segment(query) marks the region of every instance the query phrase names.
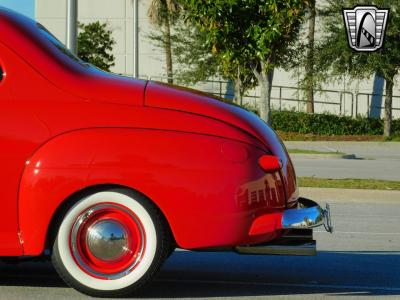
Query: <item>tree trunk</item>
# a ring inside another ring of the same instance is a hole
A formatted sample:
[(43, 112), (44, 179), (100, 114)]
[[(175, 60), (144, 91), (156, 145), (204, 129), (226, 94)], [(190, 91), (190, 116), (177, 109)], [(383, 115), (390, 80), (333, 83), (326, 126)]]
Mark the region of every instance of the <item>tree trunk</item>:
[(384, 109), (384, 136), (386, 137), (390, 137), (392, 133), (392, 104), (393, 88), (394, 82), (393, 84), (394, 76), (389, 76), (389, 78), (385, 78), (386, 86), (385, 106)]
[(261, 71), (253, 70), (258, 82), (260, 89), (260, 93), (259, 104), (258, 106), (260, 118), (268, 124), (270, 124), (271, 101), (271, 92), (274, 73), (274, 69), (266, 70), (265, 64), (262, 64)]
[(307, 108), (307, 113), (314, 113), (314, 54), (314, 43), (315, 23), (316, 15), (315, 0), (311, 0), (309, 10), (310, 8), (308, 35), (308, 43), (307, 56), (305, 68), (306, 76), (306, 86)]
[(234, 103), (239, 104), (237, 105), (242, 105), (242, 81), (240, 77), (240, 67), (238, 66), (237, 72), (237, 76), (235, 81), (234, 82)]
[(170, 19), (168, 13), (167, 14), (165, 21), (164, 42), (165, 51), (166, 57), (166, 69), (167, 73), (168, 81), (169, 84), (173, 84), (173, 72), (172, 57), (171, 32), (170, 23)]
[(242, 103), (242, 84), (240, 79), (236, 79), (234, 82), (234, 103), (241, 105)]
[(245, 94), (246, 91), (243, 85), (243, 83), (240, 88), (240, 101), (239, 105), (242, 106), (243, 106), (243, 98)]

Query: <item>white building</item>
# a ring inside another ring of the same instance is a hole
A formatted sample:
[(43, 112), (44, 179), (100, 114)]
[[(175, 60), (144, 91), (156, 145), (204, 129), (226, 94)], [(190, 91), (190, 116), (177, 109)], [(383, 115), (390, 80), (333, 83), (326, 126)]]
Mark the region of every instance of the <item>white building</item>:
[[(88, 23), (96, 21), (107, 22), (113, 32), (113, 36), (117, 42), (114, 48), (114, 54), (116, 58), (116, 64), (112, 71), (123, 74), (132, 74), (133, 50), (133, 13), (132, 0), (79, 0), (78, 9), (79, 21), (83, 23)], [(146, 36), (151, 29), (148, 21), (147, 14), (148, 4), (150, 0), (143, 0), (139, 2), (140, 36), (140, 68), (139, 72), (141, 75), (156, 76), (163, 74), (163, 51), (156, 49), (147, 41)], [(67, 0), (36, 0), (36, 19), (62, 41), (66, 41), (66, 16)]]
[[(117, 42), (113, 50), (116, 58), (116, 65), (112, 70), (117, 73), (131, 75), (133, 71), (133, 9), (132, 0), (78, 0), (78, 13), (80, 22), (85, 23), (96, 21), (107, 22), (113, 31), (113, 35)], [(380, 97), (370, 95), (375, 85), (375, 93), (384, 93), (382, 81), (375, 79), (360, 81), (351, 81), (344, 79), (340, 82), (333, 82), (323, 88), (331, 91), (316, 94), (316, 100), (324, 103), (316, 103), (316, 112), (330, 112), (338, 114), (355, 115), (356, 113), (367, 114), (368, 108), (368, 102), (383, 103), (384, 99)], [(157, 79), (165, 75), (165, 62), (163, 49), (156, 48), (146, 36), (155, 29), (149, 22), (147, 13), (151, 0), (139, 0), (139, 73), (141, 77)], [(36, 19), (46, 27), (62, 41), (66, 40), (66, 14), (67, 0), (36, 0)], [(297, 89), (297, 78), (291, 74), (278, 69), (274, 76), (273, 101), (273, 107), (280, 108), (304, 110), (305, 104), (296, 100), (303, 99), (303, 95)], [(223, 96), (228, 92), (226, 83), (215, 82), (200, 85), (196, 88), (223, 94)], [(399, 96), (394, 98), (395, 118), (400, 116), (400, 93), (396, 85), (394, 94)], [(254, 102), (254, 98), (248, 97), (245, 101)], [(251, 94), (256, 96), (258, 92), (256, 88)]]

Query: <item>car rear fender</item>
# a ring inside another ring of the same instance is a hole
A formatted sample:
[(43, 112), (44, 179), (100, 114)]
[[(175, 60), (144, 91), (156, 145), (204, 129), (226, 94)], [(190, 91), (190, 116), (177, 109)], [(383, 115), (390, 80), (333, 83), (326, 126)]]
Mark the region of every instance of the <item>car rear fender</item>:
[[(252, 221), (258, 213), (284, 208), (285, 202), (282, 184), (276, 174), (265, 174), (256, 161), (263, 153), (260, 149), (246, 144), (218, 137), (188, 133), (158, 130), (105, 128), (99, 129), (80, 130), (58, 136), (40, 148), (28, 161), (21, 180), (19, 195), (19, 224), (25, 255), (38, 255), (43, 251), (48, 227), (56, 211), (65, 200), (78, 191), (97, 185), (112, 184), (129, 187), (142, 193), (155, 202), (168, 221), (178, 245), (184, 248), (198, 248), (219, 245), (226, 245), (247, 242), (247, 234)], [(251, 192), (243, 190), (243, 186), (255, 190), (268, 188), (268, 196), (262, 201), (250, 201)], [(246, 193), (249, 200), (242, 200)]]

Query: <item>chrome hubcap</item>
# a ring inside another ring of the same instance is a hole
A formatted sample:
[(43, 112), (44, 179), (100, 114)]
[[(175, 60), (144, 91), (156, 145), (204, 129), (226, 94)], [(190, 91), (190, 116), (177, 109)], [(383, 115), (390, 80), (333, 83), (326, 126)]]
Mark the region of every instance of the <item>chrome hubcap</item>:
[(99, 259), (106, 261), (116, 260), (124, 255), (129, 250), (128, 245), (128, 241), (127, 232), (123, 225), (116, 221), (112, 220), (103, 220), (95, 223), (88, 228), (87, 243), (89, 249), (92, 254)]
[(117, 204), (109, 203), (100, 203), (89, 208), (80, 214), (73, 225), (70, 236), (70, 241), (71, 253), (79, 267), (88, 274), (98, 278), (109, 279), (115, 279), (120, 278), (131, 272), (140, 262), (145, 250), (146, 239), (144, 229), (140, 221), (134, 213), (125, 207)]

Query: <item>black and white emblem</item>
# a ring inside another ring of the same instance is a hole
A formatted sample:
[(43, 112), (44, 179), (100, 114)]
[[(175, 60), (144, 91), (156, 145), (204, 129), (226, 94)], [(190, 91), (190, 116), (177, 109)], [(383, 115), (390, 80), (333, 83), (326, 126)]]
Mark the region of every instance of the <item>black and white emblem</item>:
[(379, 9), (373, 6), (357, 6), (352, 9), (343, 9), (343, 15), (348, 37), (349, 46), (356, 51), (376, 51), (382, 47), (389, 11), (389, 9)]

